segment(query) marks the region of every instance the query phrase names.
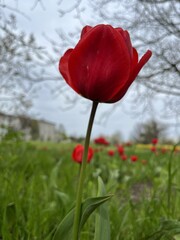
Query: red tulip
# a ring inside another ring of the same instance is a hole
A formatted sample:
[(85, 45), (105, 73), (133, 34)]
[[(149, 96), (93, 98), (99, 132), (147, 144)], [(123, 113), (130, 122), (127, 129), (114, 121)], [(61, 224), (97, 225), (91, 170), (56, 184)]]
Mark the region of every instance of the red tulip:
[(120, 156), (124, 154), (124, 147), (120, 145), (120, 146), (117, 147), (117, 150)]
[(121, 155), (121, 158), (123, 161), (127, 160), (127, 155), (123, 155), (125, 154)]
[(139, 158), (135, 155), (132, 155), (130, 158), (132, 162), (136, 162), (138, 159)]
[(164, 154), (168, 151), (167, 150), (166, 148), (161, 148), (161, 153)]
[(111, 103), (118, 101), (122, 98), (130, 86), (137, 76), (142, 67), (145, 65), (150, 58), (152, 54), (150, 50), (147, 51), (139, 61), (138, 58), (138, 54), (135, 48), (132, 47), (129, 33), (121, 28), (114, 28), (110, 25), (101, 24), (94, 27), (86, 26), (82, 29), (81, 38), (74, 49), (70, 49), (66, 51), (63, 57), (61, 57), (59, 64), (59, 70), (65, 80), (72, 89), (82, 96), (93, 101)]
[[(84, 146), (83, 146), (80, 144), (78, 144), (74, 149), (72, 154), (72, 158), (75, 162), (80, 163), (82, 163), (83, 152), (84, 150)], [(90, 146), (88, 150), (88, 155), (87, 162), (90, 162), (93, 156), (93, 150)]]
[(97, 138), (93, 141), (97, 144), (104, 145), (109, 145), (109, 142), (103, 137), (98, 137), (100, 138)]
[(158, 143), (158, 139), (157, 138), (153, 138), (155, 139), (152, 139), (152, 144), (156, 145)]
[(155, 146), (152, 146), (150, 150), (152, 150), (150, 151), (155, 153), (157, 149), (156, 148)]
[(115, 153), (114, 150), (109, 150), (108, 153), (109, 156), (114, 156)]

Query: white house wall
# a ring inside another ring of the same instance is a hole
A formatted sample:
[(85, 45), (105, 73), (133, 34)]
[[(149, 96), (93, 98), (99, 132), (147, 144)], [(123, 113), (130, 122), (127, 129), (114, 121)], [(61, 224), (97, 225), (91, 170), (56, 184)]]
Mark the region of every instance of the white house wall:
[[(5, 114), (1, 114), (0, 112), (0, 126), (6, 126), (13, 127), (15, 130), (24, 132), (24, 139), (26, 140), (30, 140), (31, 138), (31, 131), (30, 127), (25, 128), (27, 129), (22, 129), (21, 117), (7, 115)], [(39, 136), (40, 140), (45, 141), (57, 141), (58, 139), (58, 135), (54, 124), (41, 120), (34, 120), (37, 121), (39, 129)], [(6, 129), (0, 128), (0, 134), (4, 134), (4, 130)]]

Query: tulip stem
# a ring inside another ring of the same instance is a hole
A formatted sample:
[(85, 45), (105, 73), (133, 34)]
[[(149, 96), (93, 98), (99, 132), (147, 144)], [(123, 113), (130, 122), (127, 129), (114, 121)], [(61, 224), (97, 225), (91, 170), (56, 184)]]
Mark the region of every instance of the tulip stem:
[(83, 192), (83, 187), (85, 176), (85, 171), (86, 169), (88, 152), (90, 139), (91, 133), (92, 128), (95, 115), (98, 104), (98, 102), (93, 102), (91, 112), (87, 129), (85, 141), (84, 145), (84, 149), (82, 161), (79, 178), (77, 192), (76, 200), (75, 211), (73, 227), (73, 240), (78, 240), (80, 236), (79, 225), (80, 221), (81, 209), (82, 198)]

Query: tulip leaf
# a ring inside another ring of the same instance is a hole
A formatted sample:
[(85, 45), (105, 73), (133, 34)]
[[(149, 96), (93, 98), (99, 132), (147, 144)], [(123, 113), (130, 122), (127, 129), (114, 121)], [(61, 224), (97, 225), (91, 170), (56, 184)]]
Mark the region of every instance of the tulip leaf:
[(102, 196), (93, 198), (89, 198), (83, 203), (82, 207), (82, 211), (80, 223), (80, 230), (82, 229), (83, 225), (84, 225), (88, 218), (94, 210), (102, 204), (109, 200), (113, 195), (105, 195), (107, 196)]
[[(105, 196), (90, 198), (86, 199), (82, 204), (81, 211), (81, 215), (79, 227), (79, 233), (91, 214), (93, 213), (95, 209), (108, 200), (113, 196), (111, 195), (107, 195)], [(65, 217), (61, 222), (58, 227), (54, 235), (53, 240), (57, 240), (61, 239), (72, 240), (72, 232), (74, 213), (74, 207)]]
[(53, 240), (58, 240), (62, 239), (71, 240), (72, 238), (72, 230), (74, 214), (74, 207), (64, 218), (60, 223), (54, 235)]
[[(95, 233), (94, 240), (110, 240), (110, 224), (109, 219), (108, 206), (106, 202), (104, 202), (97, 210), (96, 218), (95, 223)], [(104, 184), (101, 178), (99, 176), (98, 178), (98, 196), (102, 196), (106, 194), (106, 192)]]

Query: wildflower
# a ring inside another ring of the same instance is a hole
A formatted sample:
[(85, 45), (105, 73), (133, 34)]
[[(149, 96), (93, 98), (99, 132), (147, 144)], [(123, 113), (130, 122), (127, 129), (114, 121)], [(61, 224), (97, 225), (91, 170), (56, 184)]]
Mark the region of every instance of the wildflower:
[[(74, 149), (72, 153), (72, 158), (75, 162), (80, 163), (82, 162), (83, 153), (84, 149), (84, 146), (80, 144), (78, 144)], [(89, 163), (91, 160), (93, 156), (93, 152), (94, 153), (92, 148), (90, 147), (89, 146), (88, 153), (87, 162)]]
[(157, 149), (156, 148), (155, 146), (152, 146), (150, 150), (152, 150), (150, 151), (155, 153)]
[(136, 162), (138, 159), (139, 158), (135, 155), (132, 155), (130, 158), (132, 162)]
[(161, 153), (164, 154), (168, 151), (167, 150), (166, 148), (161, 148)]
[(114, 156), (115, 153), (114, 150), (109, 150), (108, 153), (109, 156)]
[(117, 148), (117, 150), (120, 156), (124, 154), (124, 147), (121, 145), (120, 144)]
[(158, 139), (157, 138), (153, 138), (152, 140), (152, 144), (155, 145), (158, 143)]
[(127, 160), (127, 155), (123, 154), (122, 153), (121, 158), (123, 161)]
[(109, 142), (103, 137), (98, 137), (100, 138), (97, 138), (93, 141), (97, 144), (104, 145), (109, 145)]

